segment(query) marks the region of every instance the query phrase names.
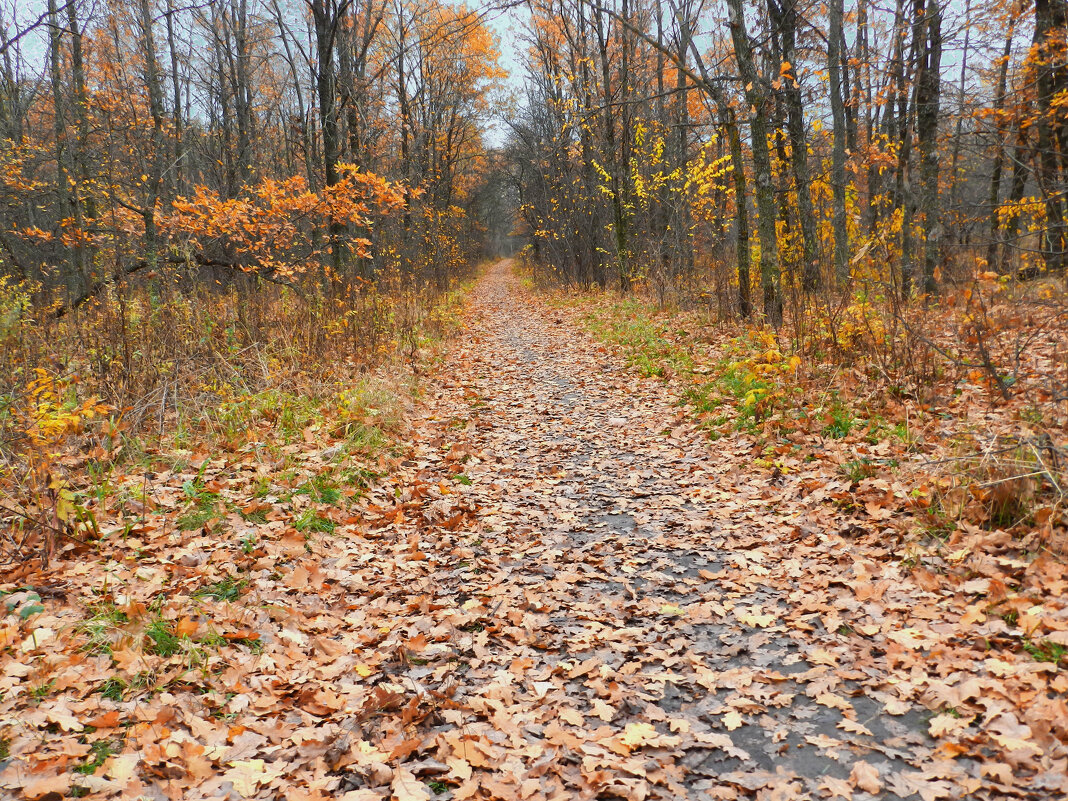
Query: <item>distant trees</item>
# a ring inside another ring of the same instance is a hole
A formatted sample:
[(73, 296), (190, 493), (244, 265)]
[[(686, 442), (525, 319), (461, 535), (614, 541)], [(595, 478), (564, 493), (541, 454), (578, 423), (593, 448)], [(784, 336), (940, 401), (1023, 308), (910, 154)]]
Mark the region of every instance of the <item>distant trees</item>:
[[(1065, 270), (1068, 146), (1065, 0), (972, 0), (962, 8), (931, 0), (899, 0), (889, 7), (866, 0), (821, 4), (802, 0), (531, 0), (525, 108), (513, 122), (509, 148), (522, 198), (521, 222), (535, 262), (578, 284), (650, 283), (660, 291), (683, 286), (714, 294), (724, 310), (780, 324), (784, 297), (821, 299), (822, 289), (872, 280), (900, 297), (933, 296), (947, 278), (970, 275), (974, 268), (1032, 272)], [(763, 299), (755, 308), (749, 299), (754, 291)]]
[[(198, 261), (222, 265), (227, 247), (206, 241), (206, 231), (190, 232), (191, 220), (213, 218), (220, 208), (287, 207), (296, 215), (278, 235), (310, 237), (297, 262), (325, 289), (393, 274), (399, 281), (444, 283), (482, 247), (479, 188), (486, 179), (482, 132), (492, 89), (502, 75), (494, 42), (479, 13), (439, 0), (221, 0), (189, 5), (167, 0), (48, 0), (39, 19), (8, 3), (0, 12), (0, 271), (62, 291), (62, 305), (143, 267), (187, 264), (195, 277)], [(335, 188), (352, 189), (357, 173), (380, 187), (394, 187), (403, 203), (372, 203), (355, 215), (288, 196), (299, 188), (329, 205), (357, 199)], [(310, 226), (299, 208), (317, 208), (322, 227)], [(279, 188), (279, 199), (261, 197), (267, 187)], [(248, 219), (247, 240), (260, 235)], [(249, 261), (238, 259), (232, 268), (246, 271)]]
[(314, 230), (320, 285), (375, 281), (385, 274), (442, 285), (480, 245), (489, 217), (502, 227), (484, 188), (517, 197), (519, 225), (534, 261), (581, 285), (698, 289), (715, 298), (723, 311), (780, 323), (783, 304), (871, 280), (898, 297), (933, 296), (946, 279), (985, 269), (1029, 275), (1068, 268), (1067, 0), (971, 0), (962, 7), (934, 0), (829, 0), (526, 0), (524, 103), (511, 119), (503, 163), (481, 141), (492, 89), (503, 77), (494, 42), (480, 12), (439, 0), (220, 0), (188, 6), (169, 0), (47, 0), (31, 15), (8, 0), (0, 14), (0, 271), (62, 290), (69, 300), (140, 265), (193, 263), (189, 239), (172, 239), (175, 201), (196, 196), (247, 200), (261, 187), (299, 177), (313, 194), (339, 184), (348, 164), (408, 189), (403, 207)]

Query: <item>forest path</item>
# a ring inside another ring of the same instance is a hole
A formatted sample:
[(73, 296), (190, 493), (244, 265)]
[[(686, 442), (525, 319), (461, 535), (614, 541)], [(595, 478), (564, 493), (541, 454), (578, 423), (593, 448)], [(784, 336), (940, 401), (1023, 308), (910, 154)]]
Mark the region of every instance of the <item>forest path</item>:
[(408, 532), (410, 547), (442, 552), (452, 542), (452, 555), (409, 588), (453, 609), (455, 673), (417, 663), (407, 678), (446, 688), (452, 699), (436, 718), (440, 760), (452, 756), (476, 769), (454, 797), (538, 798), (620, 797), (629, 798), (822, 798), (955, 797), (979, 784), (965, 775), (972, 767), (940, 756), (927, 732), (930, 713), (908, 701), (922, 679), (912, 664), (892, 675), (883, 651), (903, 651), (883, 635), (894, 633), (882, 610), (910, 607), (917, 588), (898, 576), (896, 562), (851, 554), (847, 535), (813, 529), (813, 507), (783, 491), (769, 474), (751, 469), (745, 443), (728, 439), (712, 443), (693, 426), (664, 381), (639, 377), (583, 331), (569, 315), (534, 298), (503, 260), (492, 267), (472, 293), (467, 329), (453, 346), (425, 404), (408, 470), (447, 494), (422, 507), (441, 539), (426, 548), (427, 530), (398, 517), (395, 528)]

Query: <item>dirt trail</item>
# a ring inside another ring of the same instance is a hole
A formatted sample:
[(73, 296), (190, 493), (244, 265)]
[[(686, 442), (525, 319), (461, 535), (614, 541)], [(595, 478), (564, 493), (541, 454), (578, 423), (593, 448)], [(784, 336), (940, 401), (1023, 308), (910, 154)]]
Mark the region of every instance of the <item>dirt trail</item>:
[[(663, 381), (638, 377), (561, 313), (532, 298), (503, 261), (494, 266), (474, 291), (469, 328), (453, 348), (425, 410), (411, 470), (432, 483), (459, 475), (459, 489), (429, 503), (429, 515), (454, 531), (453, 551), (410, 588), (426, 602), (452, 607), (460, 638), (449, 645), (454, 673), (427, 665), (410, 666), (408, 678), (452, 693), (438, 717), (439, 756), (463, 757), (476, 771), (454, 795), (511, 798), (623, 797), (628, 798), (839, 797), (956, 797), (983, 784), (973, 764), (947, 758), (926, 732), (932, 714), (909, 698), (963, 677), (928, 677), (916, 665), (891, 673), (888, 610), (908, 608), (919, 589), (904, 578), (895, 561), (851, 553), (848, 532), (819, 531), (819, 501), (802, 499), (761, 471), (751, 470), (743, 442), (711, 442), (693, 427)], [(413, 537), (418, 536), (409, 521), (395, 526)]]

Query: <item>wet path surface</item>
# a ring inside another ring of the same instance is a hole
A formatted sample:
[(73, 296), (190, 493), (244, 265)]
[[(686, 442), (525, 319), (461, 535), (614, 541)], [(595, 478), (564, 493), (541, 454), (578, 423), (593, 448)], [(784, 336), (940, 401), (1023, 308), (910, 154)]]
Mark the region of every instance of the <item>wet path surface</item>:
[[(711, 442), (692, 427), (663, 381), (641, 378), (578, 329), (568, 315), (531, 299), (503, 262), (476, 289), (468, 332), (450, 355), (421, 429), (418, 470), (440, 484), (451, 478), (462, 488), (437, 499), (439, 519), (467, 515), (455, 531), (458, 560), (418, 587), (463, 612), (455, 623), (469, 636), (454, 655), (463, 665), (449, 689), (458, 708), (446, 710), (437, 730), (442, 743), (480, 770), (453, 792), (456, 797), (791, 798), (956, 797), (977, 783), (968, 778), (972, 765), (941, 758), (926, 730), (932, 712), (911, 703), (916, 674), (889, 674), (882, 608), (900, 602), (893, 565), (850, 556), (847, 539), (813, 528), (811, 510), (798, 500), (788, 505), (769, 475), (749, 468), (745, 443)], [(434, 676), (429, 666), (415, 669), (416, 680)]]

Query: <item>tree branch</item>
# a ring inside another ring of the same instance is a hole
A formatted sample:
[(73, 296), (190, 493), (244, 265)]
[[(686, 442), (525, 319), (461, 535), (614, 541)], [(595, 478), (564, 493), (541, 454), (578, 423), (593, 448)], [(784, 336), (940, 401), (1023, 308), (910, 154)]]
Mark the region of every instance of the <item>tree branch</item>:
[[(54, 310), (52, 314), (53, 319), (59, 319), (79, 308), (98, 295), (106, 288), (124, 277), (132, 275), (158, 263), (142, 260), (128, 265), (106, 278), (94, 283), (76, 298)], [(298, 285), (267, 273), (246, 270), (236, 264), (206, 257), (201, 254), (193, 254), (192, 259), (198, 266), (223, 268), (239, 273), (252, 275), (270, 283), (290, 289), (304, 301), (308, 301), (307, 294)], [(161, 261), (165, 263), (179, 265), (188, 263), (186, 258), (172, 257)]]

